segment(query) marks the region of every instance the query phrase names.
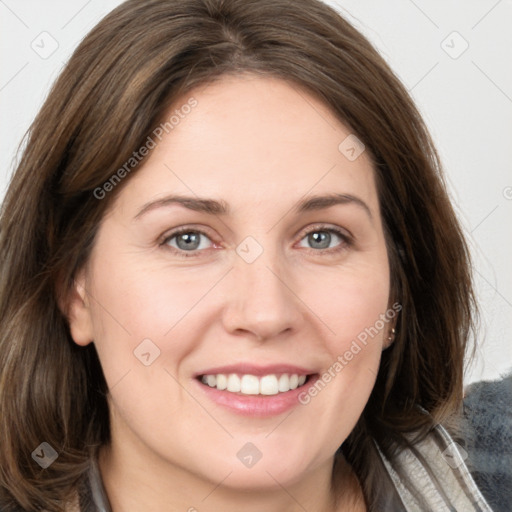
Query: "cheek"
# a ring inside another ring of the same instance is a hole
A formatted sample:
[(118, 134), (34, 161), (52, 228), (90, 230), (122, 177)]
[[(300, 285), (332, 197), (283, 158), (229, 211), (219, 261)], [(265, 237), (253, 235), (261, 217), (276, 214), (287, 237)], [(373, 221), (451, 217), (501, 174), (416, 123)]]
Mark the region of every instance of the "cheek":
[[(312, 459), (315, 464), (327, 460), (341, 445), (353, 429), (361, 415), (372, 391), (379, 368), (383, 337), (387, 335), (387, 322), (381, 319), (386, 315), (389, 296), (389, 274), (384, 257), (367, 264), (347, 265), (334, 272), (332, 268), (315, 272), (314, 280), (308, 279), (316, 285), (303, 290), (301, 296), (308, 297), (308, 306), (318, 318), (315, 332), (324, 332), (322, 339), (323, 346), (317, 349), (325, 351), (324, 366), (318, 378), (298, 396), (301, 406), (296, 417), (304, 430), (310, 444), (317, 450)], [(278, 447), (273, 447), (285, 460), (296, 438), (291, 437), (289, 441), (283, 436)], [(286, 468), (283, 472), (275, 475), (285, 479)], [(312, 453), (306, 452), (306, 459)]]
[(102, 258), (93, 263), (94, 281), (90, 283), (91, 307), (95, 337), (94, 341), (108, 384), (113, 386), (130, 371), (130, 380), (140, 377), (145, 382), (152, 374), (143, 363), (152, 361), (151, 367), (165, 366), (173, 374), (182, 359), (194, 349), (198, 338), (187, 334), (186, 325), (194, 326), (189, 321), (200, 298), (206, 295), (214, 282), (214, 276), (207, 280), (203, 277), (195, 279), (192, 271), (172, 272), (160, 265), (143, 265), (135, 257)]
[(105, 325), (111, 326), (113, 322), (121, 325), (134, 336), (154, 336), (160, 339), (170, 332), (195, 306), (200, 298), (206, 294), (215, 282), (216, 270), (209, 270), (207, 275), (199, 268), (166, 265), (165, 258), (159, 258), (143, 253), (116, 253), (116, 248), (106, 248), (101, 252), (114, 255), (94, 262), (94, 282), (91, 286), (94, 295), (102, 299), (95, 301), (95, 316), (105, 320)]
[[(328, 329), (324, 338), (324, 348), (327, 352), (326, 364), (314, 389), (303, 395), (302, 402), (306, 405), (313, 401), (322, 410), (318, 411), (335, 430), (339, 428), (347, 434), (356, 422), (366, 403), (373, 387), (379, 367), (384, 338), (388, 335), (389, 323), (395, 315), (394, 311), (388, 310), (389, 290), (389, 273), (385, 265), (370, 265), (363, 268), (346, 269), (337, 273), (334, 279), (332, 273), (329, 279), (317, 276), (315, 292), (309, 293), (311, 309), (315, 311)], [(351, 423), (347, 425), (348, 418)]]
[(384, 264), (363, 266), (356, 268), (347, 267), (337, 272), (330, 271), (324, 275), (317, 273), (314, 280), (315, 286), (308, 293), (308, 304), (329, 329), (329, 334), (325, 338), (329, 351), (334, 357), (349, 349), (353, 340), (365, 341), (365, 332), (367, 337), (366, 341), (372, 341), (374, 345), (381, 345), (382, 335), (387, 333), (387, 322), (383, 322), (382, 317), (388, 308), (389, 294), (389, 272)]

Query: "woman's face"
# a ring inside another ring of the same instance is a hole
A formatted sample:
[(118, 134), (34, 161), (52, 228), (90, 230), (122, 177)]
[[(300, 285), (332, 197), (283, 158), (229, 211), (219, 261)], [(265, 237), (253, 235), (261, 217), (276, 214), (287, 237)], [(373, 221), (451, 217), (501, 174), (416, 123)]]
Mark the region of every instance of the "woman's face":
[(332, 465), (332, 456), (354, 427), (370, 395), (390, 329), (389, 268), (375, 182), (369, 157), (350, 132), (323, 104), (304, 91), (279, 80), (245, 75), (227, 78), (195, 90), (176, 103), (167, 118), (176, 117), (153, 138), (156, 146), (125, 185), (100, 227), (88, 265), (79, 275), (69, 319), (74, 340), (81, 345), (94, 341), (109, 388), (113, 446), (129, 461), (150, 461), (147, 472), (179, 472), (237, 488), (259, 488), (290, 484)]

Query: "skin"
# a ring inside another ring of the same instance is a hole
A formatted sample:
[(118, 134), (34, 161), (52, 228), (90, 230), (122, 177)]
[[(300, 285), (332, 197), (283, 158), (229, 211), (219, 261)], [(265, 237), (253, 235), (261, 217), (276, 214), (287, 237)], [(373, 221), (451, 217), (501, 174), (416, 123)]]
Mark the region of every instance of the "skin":
[[(76, 278), (76, 288), (70, 299), (69, 319), (74, 342), (84, 346), (94, 341), (110, 391), (109, 398), (113, 443), (100, 452), (100, 469), (113, 511), (297, 511), (365, 510), (360, 487), (343, 460), (337, 500), (330, 487), (334, 454), (353, 428), (370, 395), (392, 324), (387, 324), (309, 403), (268, 419), (242, 416), (212, 402), (202, 393), (194, 376), (198, 370), (245, 361), (258, 364), (287, 363), (325, 371), (350, 348), (352, 341), (390, 307), (389, 265), (372, 166), (366, 151), (351, 162), (337, 148), (351, 132), (316, 98), (283, 80), (245, 75), (230, 76), (190, 92), (171, 109), (177, 108), (193, 96), (199, 104), (154, 147), (143, 166), (130, 176), (101, 224), (90, 259)], [(134, 219), (144, 205), (172, 194), (215, 199), (229, 204), (229, 215), (214, 215), (173, 204), (151, 210)], [(334, 193), (351, 194), (365, 203), (369, 211), (354, 202), (297, 214), (292, 207), (305, 197)], [(179, 256), (178, 236), (161, 243), (176, 228), (185, 226), (206, 232), (192, 257)], [(264, 251), (253, 263), (247, 263), (235, 250), (248, 235), (254, 238)], [(147, 337), (160, 349), (160, 356), (147, 367), (132, 352)], [(351, 234), (351, 243), (332, 235), (328, 249), (320, 247), (306, 235), (332, 228)], [(247, 469), (235, 455), (249, 441), (263, 454), (260, 462)]]

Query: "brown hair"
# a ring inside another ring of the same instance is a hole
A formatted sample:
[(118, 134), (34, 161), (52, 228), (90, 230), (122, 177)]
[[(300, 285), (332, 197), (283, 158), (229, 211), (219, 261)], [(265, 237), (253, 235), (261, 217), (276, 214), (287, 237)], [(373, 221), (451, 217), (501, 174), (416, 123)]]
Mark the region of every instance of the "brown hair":
[[(61, 511), (75, 491), (98, 447), (109, 442), (108, 391), (93, 343), (83, 348), (72, 342), (62, 305), (77, 270), (87, 261), (100, 220), (130, 175), (101, 201), (94, 195), (148, 138), (174, 100), (198, 85), (206, 84), (226, 74), (247, 71), (281, 78), (314, 94), (363, 141), (372, 157), (390, 258), (392, 297), (402, 305), (394, 344), (384, 352), (375, 388), (356, 427), (341, 448), (361, 481), (370, 510), (377, 484), (373, 438), (390, 459), (406, 432), (424, 434), (459, 406), (462, 397), (463, 361), (474, 308), (468, 251), (445, 189), (436, 152), (425, 127), (406, 90), (367, 40), (335, 11), (317, 0), (128, 0), (103, 19), (80, 44), (56, 82), (28, 133), (27, 145), (9, 187), (1, 210), (0, 231), (1, 284), (0, 293), (0, 461), (0, 503), (29, 510)], [(30, 455), (43, 440), (60, 454), (55, 462), (43, 471)]]

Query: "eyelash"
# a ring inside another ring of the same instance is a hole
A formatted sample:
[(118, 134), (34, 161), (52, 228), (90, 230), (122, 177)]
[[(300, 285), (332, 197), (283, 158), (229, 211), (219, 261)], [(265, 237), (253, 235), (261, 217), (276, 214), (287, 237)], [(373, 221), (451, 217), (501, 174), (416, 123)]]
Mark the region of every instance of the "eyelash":
[[(353, 240), (349, 235), (335, 228), (321, 225), (314, 227), (303, 234), (299, 241), (303, 239), (311, 233), (322, 232), (333, 233), (343, 241), (337, 248), (321, 249), (308, 248), (314, 253), (326, 253), (330, 255), (336, 254), (346, 249), (352, 245)], [(174, 253), (181, 257), (187, 258), (199, 256), (203, 250), (186, 251), (174, 248), (167, 245), (169, 241), (178, 236), (185, 233), (189, 233), (200, 234), (210, 239), (207, 233), (199, 229), (187, 227), (183, 227), (175, 230), (165, 237), (160, 244), (160, 246), (165, 246)]]

